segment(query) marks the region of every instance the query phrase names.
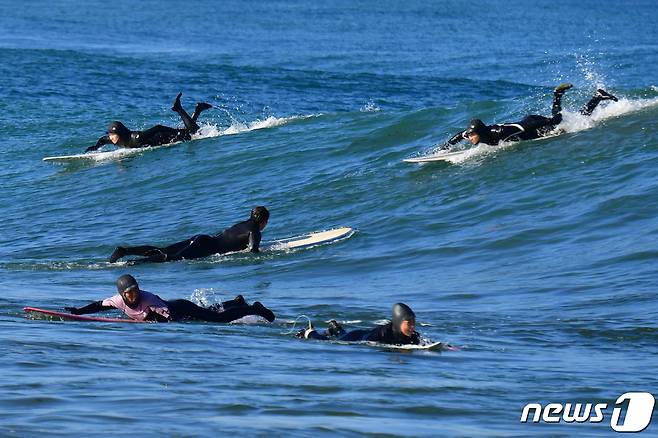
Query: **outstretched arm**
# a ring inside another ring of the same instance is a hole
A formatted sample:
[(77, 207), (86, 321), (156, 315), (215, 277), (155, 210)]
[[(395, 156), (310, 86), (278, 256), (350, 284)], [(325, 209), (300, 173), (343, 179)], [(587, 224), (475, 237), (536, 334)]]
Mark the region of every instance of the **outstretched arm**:
[(255, 232), (250, 232), (249, 237), (249, 244), (248, 248), (250, 252), (256, 253), (260, 252), (259, 250), (259, 246), (261, 241), (262, 235), (260, 231), (253, 231)]
[(103, 306), (101, 301), (97, 301), (91, 303), (86, 306), (80, 308), (72, 307), (65, 307), (64, 309), (75, 315), (87, 314), (91, 313), (95, 313), (112, 309), (114, 307), (107, 306)]
[(466, 136), (466, 131), (460, 131), (460, 132), (456, 134), (447, 141), (446, 144), (451, 146), (456, 144), (461, 141), (468, 138), (467, 134)]
[(88, 147), (85, 151), (85, 152), (89, 152), (94, 151), (98, 149), (103, 145), (111, 143), (111, 142), (108, 135), (107, 135), (100, 137), (95, 145), (93, 146)]

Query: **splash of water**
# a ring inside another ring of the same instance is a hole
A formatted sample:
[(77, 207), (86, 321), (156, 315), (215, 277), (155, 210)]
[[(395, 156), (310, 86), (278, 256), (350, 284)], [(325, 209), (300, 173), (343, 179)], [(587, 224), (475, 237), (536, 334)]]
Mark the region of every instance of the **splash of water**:
[(360, 109), (361, 112), (377, 112), (381, 111), (381, 110), (374, 101), (370, 100), (363, 106)]
[(601, 105), (593, 112), (591, 116), (585, 116), (577, 112), (563, 111), (563, 121), (559, 126), (562, 131), (570, 133), (592, 128), (602, 121), (617, 117), (619, 117), (658, 105), (658, 98), (632, 100), (624, 98), (620, 98), (618, 102), (610, 102), (606, 105)]

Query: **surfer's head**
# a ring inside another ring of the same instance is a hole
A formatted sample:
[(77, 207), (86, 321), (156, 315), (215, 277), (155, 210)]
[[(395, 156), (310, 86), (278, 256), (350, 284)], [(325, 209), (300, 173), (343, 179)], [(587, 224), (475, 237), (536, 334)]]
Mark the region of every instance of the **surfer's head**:
[(129, 274), (125, 274), (118, 278), (116, 284), (118, 293), (120, 294), (124, 302), (128, 307), (133, 308), (139, 303), (140, 294), (140, 290), (137, 282), (135, 278)]
[(477, 145), (481, 141), (481, 137), (485, 136), (487, 129), (486, 125), (479, 119), (473, 119), (469, 122), (469, 126), (466, 131), (466, 135), (468, 136), (469, 140), (473, 145)]
[(393, 306), (392, 315), (392, 322), (394, 331), (396, 331), (408, 337), (412, 336), (415, 330), (415, 314), (411, 308), (405, 304), (401, 303), (397, 303)]
[(265, 228), (268, 222), (269, 218), (269, 212), (266, 207), (262, 206), (258, 206), (253, 208), (251, 212), (250, 218), (258, 224), (261, 231)]
[(116, 145), (121, 141), (127, 141), (130, 137), (131, 132), (128, 128), (119, 121), (112, 121), (108, 127), (107, 132), (111, 142)]

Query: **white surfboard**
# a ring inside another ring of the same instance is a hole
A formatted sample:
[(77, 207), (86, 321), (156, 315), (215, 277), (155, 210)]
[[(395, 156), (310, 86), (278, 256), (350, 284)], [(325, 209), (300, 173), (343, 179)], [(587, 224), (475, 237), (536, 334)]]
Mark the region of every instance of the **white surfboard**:
[(46, 157), (41, 160), (48, 162), (62, 162), (60, 163), (98, 161), (115, 160), (130, 156), (137, 155), (147, 151), (174, 146), (183, 143), (181, 140), (177, 142), (170, 143), (154, 146), (149, 146), (134, 148), (123, 148), (123, 147), (112, 150), (100, 152), (94, 152), (71, 155)]
[(50, 162), (60, 162), (64, 163), (68, 162), (85, 161), (102, 161), (122, 158), (128, 156), (135, 155), (151, 148), (123, 148), (110, 151), (87, 153), (73, 155), (57, 156), (47, 157), (43, 158), (43, 161)]
[(394, 350), (427, 350), (440, 351), (444, 349), (446, 344), (439, 342), (431, 342), (422, 344), (414, 345), (416, 344), (398, 345), (384, 344), (376, 342), (372, 342), (366, 341), (365, 344), (373, 347)]
[(537, 142), (556, 137), (562, 134), (564, 131), (557, 130), (547, 135), (534, 139), (529, 140), (512, 142), (513, 141), (503, 142), (494, 146), (481, 143), (476, 146), (465, 149), (452, 152), (448, 150), (443, 150), (423, 156), (403, 159), (403, 162), (419, 164), (437, 162), (447, 162), (455, 164), (461, 163), (472, 158), (486, 156), (494, 154), (501, 150), (509, 148), (525, 142)]
[(354, 230), (348, 226), (339, 228), (322, 231), (275, 241), (264, 248), (271, 251), (297, 249), (311, 247), (317, 245), (329, 243), (348, 238), (354, 234)]
[(456, 163), (461, 162), (473, 155), (474, 155), (474, 151), (471, 148), (466, 150), (459, 151), (453, 152), (444, 152), (437, 154), (411, 158), (404, 159), (403, 161), (409, 163), (425, 163), (438, 162), (442, 161), (445, 162)]
[(452, 351), (456, 351), (460, 349), (458, 348), (442, 342), (431, 342), (431, 341), (419, 344), (411, 344), (401, 345), (385, 344), (377, 342), (367, 341), (350, 341), (330, 340), (329, 342), (342, 345), (363, 345), (387, 350), (404, 351), (424, 350), (437, 351), (441, 351), (445, 350)]

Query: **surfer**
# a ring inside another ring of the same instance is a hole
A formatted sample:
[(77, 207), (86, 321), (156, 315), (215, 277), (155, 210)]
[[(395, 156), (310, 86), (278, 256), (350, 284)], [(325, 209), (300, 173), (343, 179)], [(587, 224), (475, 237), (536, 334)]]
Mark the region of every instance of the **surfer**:
[(135, 255), (145, 257), (132, 261), (132, 263), (161, 262), (201, 258), (216, 254), (220, 254), (248, 249), (251, 253), (258, 253), (263, 230), (267, 225), (269, 218), (269, 211), (263, 206), (259, 206), (252, 209), (249, 220), (238, 223), (216, 235), (199, 234), (187, 239), (165, 247), (147, 246), (124, 247), (120, 245), (114, 250), (109, 259), (110, 263), (114, 263), (126, 255)]
[(319, 334), (309, 322), (309, 328), (298, 333), (297, 336), (307, 339), (328, 340), (333, 339), (341, 341), (369, 341), (393, 345), (407, 345), (412, 344), (417, 345), (421, 342), (419, 333), (415, 331), (415, 315), (412, 309), (404, 303), (397, 303), (393, 306), (392, 313), (392, 319), (389, 323), (370, 329), (362, 329), (346, 332), (335, 320), (331, 320), (325, 334)]
[[(562, 114), (561, 99), (565, 92), (573, 86), (569, 82), (555, 87), (552, 108), (552, 117), (537, 115), (527, 115), (521, 122), (486, 125), (479, 119), (472, 119), (467, 129), (456, 134), (443, 145), (441, 149), (447, 149), (465, 139), (469, 140), (474, 146), (481, 142), (490, 145), (496, 145), (502, 141), (517, 141), (534, 139), (545, 136), (552, 132), (562, 120)], [(617, 97), (602, 89), (598, 89), (591, 99), (580, 111), (581, 115), (590, 116), (599, 103), (606, 100), (618, 101)]]
[(155, 146), (182, 141), (187, 141), (191, 139), (191, 135), (198, 131), (199, 125), (195, 122), (201, 112), (212, 107), (209, 103), (198, 102), (191, 117), (189, 115), (182, 106), (180, 100), (182, 93), (179, 93), (176, 98), (172, 107), (173, 111), (179, 114), (185, 126), (185, 129), (177, 129), (161, 125), (157, 125), (144, 131), (131, 131), (124, 124), (119, 121), (114, 121), (110, 123), (106, 135), (100, 137), (96, 144), (87, 148), (84, 152), (90, 152), (98, 149), (103, 145), (111, 143), (120, 147), (127, 148), (138, 148)]
[(229, 301), (213, 305), (207, 308), (199, 306), (188, 300), (180, 299), (166, 301), (154, 294), (140, 289), (136, 279), (132, 276), (127, 274), (120, 276), (116, 283), (118, 294), (100, 301), (93, 302), (81, 308), (71, 307), (65, 307), (65, 310), (75, 315), (95, 313), (115, 308), (122, 311), (125, 315), (134, 320), (163, 322), (178, 321), (191, 319), (212, 322), (227, 323), (241, 318), (248, 315), (255, 315), (260, 316), (271, 322), (275, 319), (274, 313), (259, 302), (248, 305), (241, 294)]

